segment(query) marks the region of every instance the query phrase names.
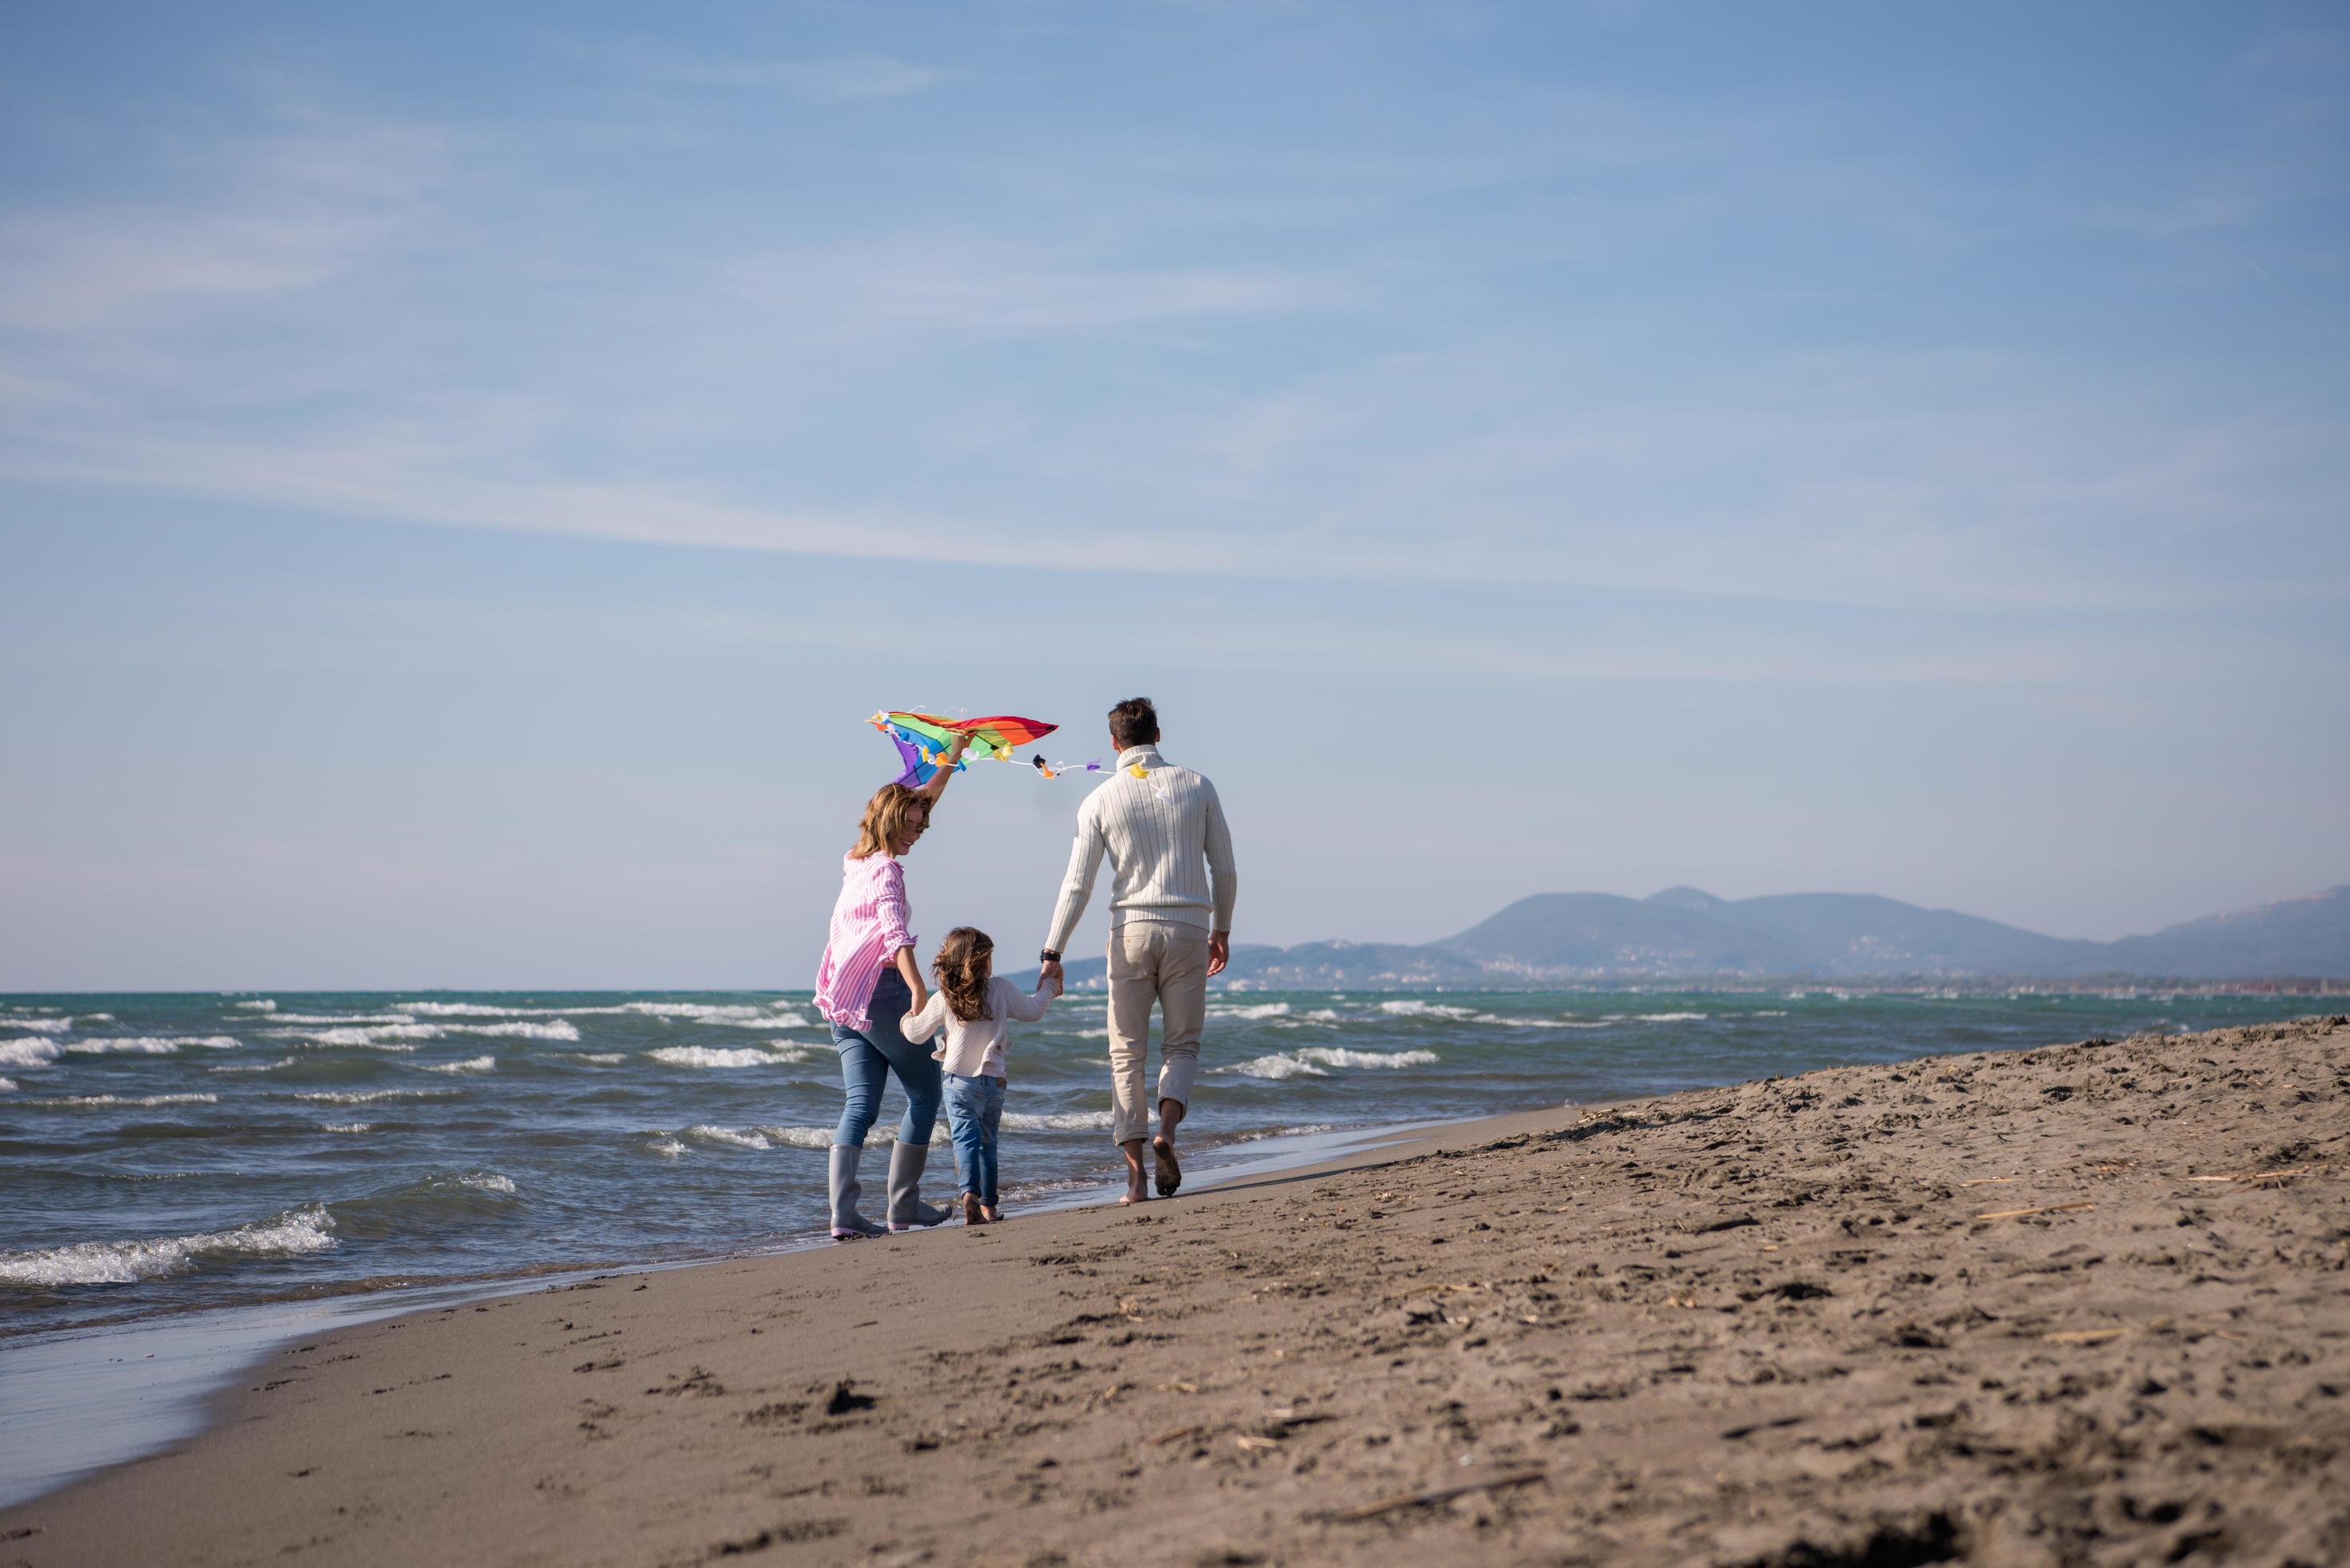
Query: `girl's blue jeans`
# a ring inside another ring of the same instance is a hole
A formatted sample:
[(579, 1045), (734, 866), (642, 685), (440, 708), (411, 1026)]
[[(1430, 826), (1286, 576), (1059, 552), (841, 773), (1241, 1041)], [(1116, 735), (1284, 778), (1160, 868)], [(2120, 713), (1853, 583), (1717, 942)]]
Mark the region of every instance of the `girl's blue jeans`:
[(882, 972), (868, 1006), (869, 1023), (863, 1032), (835, 1023), (831, 1033), (840, 1060), (845, 1096), (844, 1110), (835, 1131), (835, 1145), (861, 1147), (879, 1114), (883, 1086), (889, 1075), (895, 1073), (909, 1101), (897, 1135), (900, 1143), (926, 1146), (931, 1142), (941, 1103), (942, 1070), (927, 1047), (907, 1041), (899, 1024), (910, 1003), (910, 993), (901, 975), (890, 969)]
[(944, 1093), (962, 1191), (975, 1194), (983, 1205), (992, 1208), (997, 1205), (997, 1137), (1007, 1084), (1002, 1079), (988, 1075), (968, 1076), (950, 1073), (944, 1075)]

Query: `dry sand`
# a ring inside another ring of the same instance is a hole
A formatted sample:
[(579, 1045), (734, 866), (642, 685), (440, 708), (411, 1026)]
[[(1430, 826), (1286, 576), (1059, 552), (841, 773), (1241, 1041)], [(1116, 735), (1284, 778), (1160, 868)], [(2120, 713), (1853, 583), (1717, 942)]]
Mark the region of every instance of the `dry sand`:
[(225, 1401), (217, 1428), (187, 1446), (0, 1514), (0, 1563), (684, 1563), (724, 1557), (950, 1563), (1451, 1562), (1831, 1564), (2350, 1561), (2350, 1018), (1857, 1068), (1461, 1129), (1340, 1173), (1295, 1175), (1128, 1210), (1098, 1209), (574, 1286), (348, 1330), (274, 1356)]

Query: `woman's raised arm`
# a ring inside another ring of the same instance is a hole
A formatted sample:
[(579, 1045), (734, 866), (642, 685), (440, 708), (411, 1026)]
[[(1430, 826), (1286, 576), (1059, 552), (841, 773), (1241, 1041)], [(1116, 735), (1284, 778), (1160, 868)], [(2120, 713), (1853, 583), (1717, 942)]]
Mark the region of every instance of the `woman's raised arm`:
[(958, 732), (930, 780), (919, 787), (918, 793), (924, 794), (934, 807), (969, 744), (969, 735)]

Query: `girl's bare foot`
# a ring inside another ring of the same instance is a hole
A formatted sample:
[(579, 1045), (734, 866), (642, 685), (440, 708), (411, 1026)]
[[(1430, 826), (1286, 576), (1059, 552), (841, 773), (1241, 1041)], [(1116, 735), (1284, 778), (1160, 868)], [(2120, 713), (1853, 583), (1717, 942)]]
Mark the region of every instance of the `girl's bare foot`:
[(962, 1217), (966, 1225), (976, 1225), (985, 1222), (993, 1216), (987, 1215), (974, 1194), (965, 1193), (962, 1199)]

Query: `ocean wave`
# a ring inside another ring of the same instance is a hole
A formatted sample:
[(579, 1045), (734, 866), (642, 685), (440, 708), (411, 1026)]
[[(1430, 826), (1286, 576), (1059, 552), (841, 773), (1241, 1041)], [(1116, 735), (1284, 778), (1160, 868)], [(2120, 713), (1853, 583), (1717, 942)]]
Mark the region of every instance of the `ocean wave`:
[(11, 1017), (5, 1021), (5, 1027), (45, 1033), (63, 1033), (69, 1030), (74, 1021), (71, 1016), (56, 1018), (26, 1017)]
[(602, 1065), (619, 1065), (627, 1060), (626, 1054), (619, 1053), (595, 1053), (591, 1054), (574, 1054), (577, 1061)]
[(1247, 1020), (1267, 1019), (1284, 1016), (1290, 1013), (1291, 1006), (1288, 1002), (1276, 1002), (1250, 1005), (1220, 1005), (1210, 1010), (1212, 1015)]
[(442, 1026), (411, 1022), (363, 1027), (347, 1027), (311, 1031), (273, 1031), (278, 1036), (321, 1046), (405, 1051), (415, 1049), (411, 1042), (441, 1038), (445, 1033)]
[(88, 1284), (127, 1283), (188, 1272), (205, 1260), (241, 1257), (296, 1257), (334, 1248), (334, 1220), (323, 1206), (314, 1203), (227, 1231), (128, 1241), (91, 1241), (43, 1250), (0, 1253), (0, 1282), (38, 1288)]
[(805, 1059), (805, 1053), (796, 1050), (783, 1052), (754, 1048), (717, 1048), (699, 1046), (660, 1047), (648, 1054), (650, 1059), (672, 1065), (714, 1068), (741, 1068), (787, 1064)]
[(131, 1037), (84, 1039), (69, 1043), (65, 1047), (68, 1053), (91, 1054), (173, 1054), (184, 1047), (217, 1049), (236, 1049), (242, 1044), (234, 1037), (217, 1034), (213, 1036)]
[(442, 1171), (352, 1199), (336, 1200), (328, 1206), (339, 1234), (358, 1241), (442, 1233), (473, 1221), (507, 1217), (515, 1208), (516, 1188), (512, 1179), (491, 1170), (476, 1170), (461, 1174)]
[(389, 1088), (365, 1091), (322, 1091), (297, 1093), (293, 1098), (308, 1103), (347, 1105), (368, 1104), (406, 1099), (449, 1098), (458, 1095), (460, 1091), (453, 1089), (427, 1089)]
[(1228, 1141), (1233, 1143), (1243, 1143), (1284, 1137), (1317, 1135), (1336, 1130), (1337, 1124), (1309, 1124), (1304, 1125), (1245, 1132), (1232, 1137)]
[(453, 1033), (487, 1036), (524, 1038), (541, 1041), (578, 1042), (580, 1034), (577, 1026), (565, 1020), (558, 1019), (549, 1022), (515, 1022), (494, 1023), (458, 1023), (446, 1026)]
[(649, 1140), (645, 1146), (647, 1151), (665, 1158), (676, 1158), (685, 1155), (686, 1149), (684, 1144), (671, 1137), (663, 1136)]
[(1051, 1113), (1047, 1114), (1006, 1112), (1001, 1116), (1002, 1127), (1017, 1130), (1073, 1130), (1107, 1128), (1114, 1126), (1114, 1114), (1107, 1111)]
[(279, 1004), (273, 999), (256, 999), (237, 1002), (234, 1005), (242, 1009), (262, 1012), (275, 1012)]
[(1421, 1049), (1385, 1052), (1360, 1051), (1340, 1047), (1309, 1046), (1293, 1053), (1301, 1060), (1327, 1066), (1356, 1068), (1399, 1068), (1436, 1064), (1440, 1059), (1435, 1052)]
[(319, 1124), (319, 1131), (341, 1134), (362, 1134), (372, 1130), (372, 1123), (356, 1122)]
[(0, 1093), (14, 1093), (18, 1092), (19, 1086), (14, 1080), (0, 1076)]
[(122, 1096), (110, 1095), (54, 1096), (23, 1101), (24, 1105), (48, 1107), (106, 1107), (109, 1106), (152, 1107), (183, 1105), (217, 1103), (218, 1095), (210, 1093), (177, 1093), (133, 1096)]
[(474, 1074), (494, 1072), (496, 1063), (493, 1056), (485, 1054), (478, 1057), (450, 1063), (420, 1064), (422, 1070), (444, 1074)]
[(564, 1012), (602, 1012), (609, 1009), (563, 1009), (508, 1006), (485, 1003), (459, 1002), (402, 1001), (394, 1004), (402, 1012), (421, 1015), (445, 1017), (517, 1017), (544, 1016)]
[(1458, 1021), (1464, 1021), (1478, 1017), (1478, 1010), (1449, 1004), (1429, 1002), (1423, 1000), (1408, 998), (1384, 1001), (1378, 1004), (1380, 1011), (1392, 1016), (1408, 1017), (1434, 1017)]
[(765, 1150), (772, 1147), (767, 1137), (756, 1131), (749, 1131), (705, 1124), (699, 1124), (684, 1128), (682, 1137), (698, 1142), (755, 1150)]
[(804, 1013), (780, 1003), (770, 1006), (658, 1002), (629, 1002), (612, 1009), (591, 1010), (630, 1012), (671, 1022), (682, 1020), (720, 1026), (765, 1028), (813, 1027)]
[(60, 1054), (60, 1048), (56, 1043), (38, 1037), (26, 1037), (0, 1042), (0, 1065), (19, 1068), (36, 1068), (49, 1065)]
[(1652, 1023), (1700, 1021), (1708, 1017), (1707, 1013), (1693, 1012), (1675, 1012), (1637, 1015), (1637, 1021)]
[(290, 1055), (275, 1062), (255, 1064), (241, 1063), (213, 1065), (207, 1069), (211, 1074), (235, 1074), (266, 1072), (279, 1070), (295, 1064), (298, 1058)]
[(1211, 1069), (1215, 1073), (1234, 1075), (1267, 1080), (1279, 1080), (1300, 1076), (1328, 1076), (1326, 1070), (1292, 1055), (1276, 1054), (1259, 1057), (1244, 1063)]
[[(812, 1149), (828, 1149), (835, 1141), (835, 1128), (828, 1126), (821, 1127), (762, 1126), (754, 1129), (775, 1144), (786, 1147)], [(895, 1135), (894, 1125), (875, 1126), (868, 1135), (867, 1147), (871, 1147), (894, 1142)]]
[(389, 1024), (414, 1023), (416, 1019), (403, 1012), (371, 1013), (276, 1013), (268, 1022), (278, 1024), (291, 1023), (340, 1025)]
[(512, 1195), (517, 1194), (516, 1185), (510, 1178), (494, 1172), (475, 1172), (458, 1178), (459, 1185), (476, 1190)]

